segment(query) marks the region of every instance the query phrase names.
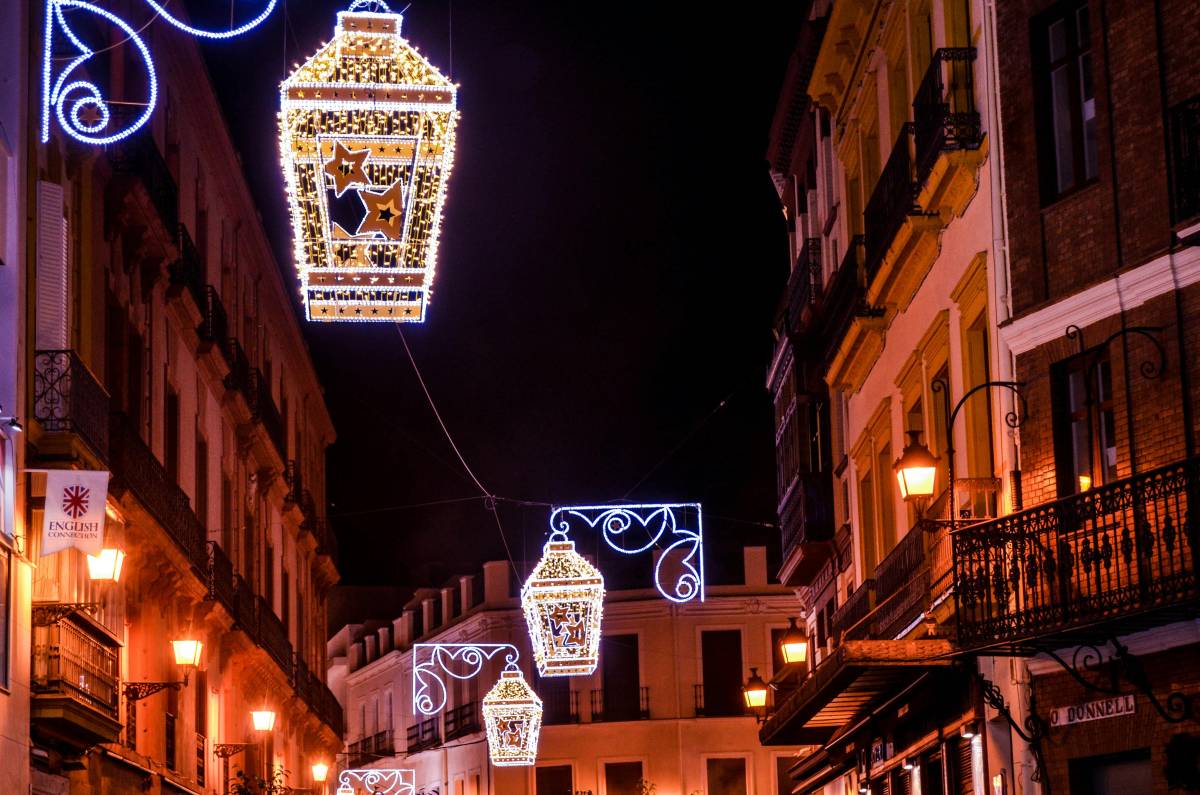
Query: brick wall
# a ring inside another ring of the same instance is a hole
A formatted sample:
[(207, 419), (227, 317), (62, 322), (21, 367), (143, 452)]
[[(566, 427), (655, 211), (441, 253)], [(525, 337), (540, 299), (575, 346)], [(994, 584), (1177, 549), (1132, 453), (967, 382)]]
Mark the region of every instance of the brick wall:
[[(1195, 69), (1195, 54), (1200, 48), (1200, 5), (1191, 0), (1128, 2), (1091, 1), (1091, 47), (1098, 133), (1098, 175), (1095, 181), (1043, 207), (1040, 200), (1031, 18), (1057, 5), (1046, 0), (1011, 0), (997, 4), (997, 31), (1001, 53), (1000, 69), (1014, 310), (1017, 316), (1110, 277), (1115, 270), (1136, 266), (1165, 251), (1170, 241), (1169, 197), (1167, 192), (1164, 105), (1160, 90), (1160, 62), (1165, 74), (1167, 107), (1200, 93), (1200, 70)], [(1156, 9), (1161, 12), (1161, 27), (1156, 18)]]
[[(1146, 748), (1150, 749), (1155, 792), (1167, 792), (1165, 747), (1173, 735), (1180, 733), (1196, 733), (1196, 723), (1189, 721), (1173, 725), (1162, 719), (1154, 709), (1145, 695), (1137, 692), (1135, 714), (1051, 728), (1048, 740), (1042, 744), (1050, 779), (1050, 791), (1058, 793), (1072, 792), (1069, 780), (1069, 760)], [(1196, 664), (1200, 651), (1200, 646), (1193, 645), (1140, 657), (1159, 702), (1165, 704), (1169, 693), (1177, 690), (1195, 699), (1200, 694), (1200, 676)], [(1068, 674), (1064, 672), (1035, 677), (1034, 684), (1038, 714), (1048, 720), (1052, 709), (1102, 699), (1106, 695), (1085, 689)], [(1128, 693), (1135, 690), (1123, 679), (1120, 683)]]

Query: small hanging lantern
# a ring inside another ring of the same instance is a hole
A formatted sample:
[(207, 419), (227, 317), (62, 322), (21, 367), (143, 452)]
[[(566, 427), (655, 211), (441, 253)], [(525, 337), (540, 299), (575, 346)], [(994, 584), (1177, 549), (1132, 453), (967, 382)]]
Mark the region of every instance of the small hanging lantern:
[(443, 205), (453, 157), (457, 118), (457, 87), (401, 36), (402, 15), (391, 12), (381, 0), (355, 0), (350, 9), (339, 13), (334, 38), (294, 71), (281, 85), (281, 155), (293, 225), (295, 263), (298, 268), (306, 317), (314, 321), (422, 322), (433, 281)]
[(522, 588), (521, 598), (538, 672), (542, 677), (591, 674), (597, 665), (605, 589), (601, 572), (575, 551), (575, 545), (560, 531), (555, 531), (544, 548), (543, 556)]
[(528, 684), (516, 664), (511, 664), (503, 670), (500, 678), (483, 699), (482, 706), (491, 762), (497, 766), (533, 765), (536, 760), (543, 708), (541, 700)]

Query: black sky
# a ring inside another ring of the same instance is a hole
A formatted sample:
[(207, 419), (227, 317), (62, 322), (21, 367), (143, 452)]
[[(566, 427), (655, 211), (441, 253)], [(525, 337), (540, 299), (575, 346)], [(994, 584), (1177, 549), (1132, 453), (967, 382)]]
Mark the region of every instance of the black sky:
[[(417, 0), (405, 14), (404, 33), (438, 66), (453, 67), (462, 115), (432, 304), (425, 325), (404, 327), (415, 358), (462, 453), (488, 490), (505, 497), (563, 504), (619, 500), (673, 448), (685, 443), (628, 497), (649, 501), (701, 501), (705, 507), (711, 581), (719, 581), (735, 556), (721, 552), (748, 540), (767, 544), (777, 559), (778, 533), (752, 523), (775, 521), (772, 408), (763, 384), (771, 347), (770, 323), (787, 272), (785, 228), (763, 158), (770, 119), (798, 23), (798, 4), (747, 3), (707, 10), (700, 4), (622, 5)], [(505, 555), (495, 523), (479, 500), (399, 510), (391, 507), (474, 496), (477, 490), (454, 458), (416, 382), (394, 325), (307, 325), (306, 332), (340, 439), (329, 453), (329, 494), (345, 583), (413, 583), (440, 579)], [(284, 65), (301, 61), (332, 35), (338, 3), (293, 1), (244, 39), (206, 46), (210, 69), (287, 279), (293, 277), (275, 120)], [(500, 515), (516, 560), (537, 558), (549, 509), (500, 502)]]

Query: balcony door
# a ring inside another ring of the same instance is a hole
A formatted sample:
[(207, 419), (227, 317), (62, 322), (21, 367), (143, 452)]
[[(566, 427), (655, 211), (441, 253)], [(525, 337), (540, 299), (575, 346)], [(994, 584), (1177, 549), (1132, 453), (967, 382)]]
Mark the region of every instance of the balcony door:
[(702, 680), (704, 700), (704, 714), (710, 716), (741, 715), (744, 711), (741, 691), (743, 669), (742, 664), (741, 631), (735, 630), (710, 630), (701, 632)]
[(604, 720), (637, 720), (640, 715), (639, 637), (635, 634), (622, 635), (609, 635), (602, 638), (600, 659), (602, 664), (603, 711)]

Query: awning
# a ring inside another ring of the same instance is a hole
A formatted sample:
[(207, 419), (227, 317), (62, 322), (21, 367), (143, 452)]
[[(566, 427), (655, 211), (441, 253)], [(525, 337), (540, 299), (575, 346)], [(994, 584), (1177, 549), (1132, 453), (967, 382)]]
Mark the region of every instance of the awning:
[(791, 694), (782, 702), (760, 730), (760, 741), (765, 745), (826, 744), (839, 729), (892, 693), (913, 682), (931, 667), (949, 667), (954, 647), (948, 639), (923, 639), (919, 640), (846, 640)]

